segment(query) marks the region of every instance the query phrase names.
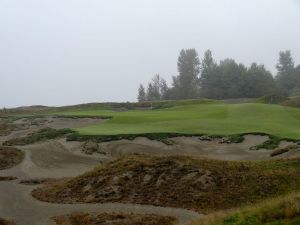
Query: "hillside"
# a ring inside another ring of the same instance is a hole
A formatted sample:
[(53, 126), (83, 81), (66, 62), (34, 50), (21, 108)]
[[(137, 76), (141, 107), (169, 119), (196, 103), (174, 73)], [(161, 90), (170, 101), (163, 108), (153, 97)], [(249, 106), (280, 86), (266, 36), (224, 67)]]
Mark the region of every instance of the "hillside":
[(263, 198), (276, 196), (299, 188), (299, 178), (300, 174), (299, 160), (287, 161), (243, 162), (230, 162), (204, 159), (180, 156), (167, 157), (131, 156), (121, 158), (104, 165), (73, 179), (59, 182), (39, 188), (33, 191), (33, 196), (40, 200), (55, 203), (96, 203), (115, 202), (145, 204), (161, 206), (181, 207), (201, 212), (208, 212), (223, 209), (227, 209), (259, 201)]

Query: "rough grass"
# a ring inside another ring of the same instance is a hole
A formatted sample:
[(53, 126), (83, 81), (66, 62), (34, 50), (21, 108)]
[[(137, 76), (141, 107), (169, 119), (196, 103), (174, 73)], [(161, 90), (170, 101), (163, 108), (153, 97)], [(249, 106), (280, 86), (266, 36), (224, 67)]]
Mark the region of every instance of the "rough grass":
[(262, 203), (249, 207), (242, 209), (229, 212), (221, 212), (209, 215), (204, 219), (199, 220), (192, 223), (189, 225), (296, 225), (300, 224), (300, 193), (294, 193), (289, 195), (278, 198), (270, 199)]
[(56, 114), (57, 112), (61, 112), (89, 110), (103, 110), (120, 111), (138, 109), (151, 109), (149, 108), (155, 109), (168, 108), (177, 106), (197, 104), (217, 102), (215, 100), (203, 99), (191, 99), (189, 100), (175, 100), (157, 101), (153, 102), (149, 101), (145, 102), (123, 102), (119, 103), (115, 102), (97, 103), (91, 103), (75, 105), (59, 107), (34, 106), (25, 107), (21, 107), (3, 110), (0, 109), (0, 117), (17, 116), (23, 116), (38, 115), (45, 114), (43, 115), (52, 114)]
[(32, 144), (33, 143), (45, 140), (53, 139), (64, 136), (67, 134), (73, 133), (73, 131), (69, 129), (58, 129), (58, 130), (50, 128), (45, 128), (35, 132), (34, 132), (24, 137), (17, 138), (11, 139), (3, 143), (3, 145), (7, 146), (22, 145)]
[(234, 104), (212, 103), (203, 103), (199, 104), (187, 105), (155, 110), (131, 110), (123, 112), (117, 112), (105, 110), (80, 110), (64, 112), (60, 114), (71, 115), (97, 115), (112, 116), (112, 119), (101, 124), (76, 129), (81, 135), (113, 135), (130, 134), (153, 133), (167, 133), (198, 134), (229, 135), (235, 134), (256, 132), (257, 133), (267, 133), (282, 138), (300, 139), (300, 110), (296, 108), (287, 107), (276, 105), (254, 103)]
[(15, 127), (11, 122), (9, 119), (6, 119), (0, 118), (0, 136), (4, 136), (10, 134), (11, 132)]
[(12, 167), (18, 164), (22, 161), (24, 157), (24, 153), (21, 151), (15, 148), (0, 146), (0, 170), (7, 169)]
[(123, 157), (76, 178), (66, 181), (62, 181), (36, 189), (32, 193), (35, 198), (43, 201), (60, 203), (89, 202), (97, 202), (101, 203), (108, 202), (118, 202), (144, 204), (185, 208), (201, 212), (207, 212), (235, 207), (259, 201), (263, 198), (275, 196), (286, 193), (299, 188), (300, 164), (300, 160), (287, 161), (241, 162), (230, 162), (195, 158), (180, 156), (165, 157), (131, 156), (129, 157)]
[(287, 100), (281, 103), (282, 105), (286, 106), (295, 107), (299, 108), (300, 106), (300, 97), (298, 96), (296, 97), (294, 97)]
[(176, 219), (172, 217), (154, 215), (152, 214), (135, 214), (113, 213), (101, 213), (97, 214), (81, 213), (73, 213), (68, 215), (62, 216), (58, 216), (53, 218), (57, 225), (173, 225), (176, 223)]

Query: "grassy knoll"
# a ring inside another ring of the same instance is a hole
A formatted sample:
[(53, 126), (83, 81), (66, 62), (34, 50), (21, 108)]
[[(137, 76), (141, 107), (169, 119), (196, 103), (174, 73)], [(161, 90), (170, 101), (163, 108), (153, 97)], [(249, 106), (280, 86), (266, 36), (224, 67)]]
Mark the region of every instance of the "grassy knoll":
[(199, 220), (192, 223), (189, 225), (296, 225), (300, 224), (300, 193), (294, 193), (287, 196), (282, 197), (278, 198), (270, 199), (262, 203), (249, 207), (242, 209), (229, 212), (219, 212), (208, 216), (204, 219)]
[(61, 114), (82, 116), (83, 115), (95, 116), (99, 115), (106, 116), (112, 116), (113, 119), (97, 125), (76, 129), (81, 135), (107, 135), (128, 134), (151, 133), (174, 133), (197, 134), (213, 134), (224, 135), (253, 132), (257, 132), (266, 133), (281, 137), (299, 139), (300, 137), (300, 110), (295, 108), (288, 107), (277, 105), (272, 105), (255, 103), (233, 104), (229, 104), (206, 102), (207, 103), (179, 106), (154, 110), (131, 110), (123, 112), (119, 112), (108, 110), (80, 110), (64, 112)]
[(185, 208), (201, 212), (209, 212), (217, 210), (228, 209), (250, 203), (254, 203), (268, 197), (273, 197), (287, 193), (300, 188), (300, 160), (280, 161), (244, 162), (234, 162), (211, 160), (181, 156), (163, 157), (137, 156), (126, 156), (99, 167), (81, 176), (69, 180), (56, 182), (37, 189), (32, 192), (33, 196), (39, 200), (56, 203), (96, 203), (115, 202), (145, 204)]

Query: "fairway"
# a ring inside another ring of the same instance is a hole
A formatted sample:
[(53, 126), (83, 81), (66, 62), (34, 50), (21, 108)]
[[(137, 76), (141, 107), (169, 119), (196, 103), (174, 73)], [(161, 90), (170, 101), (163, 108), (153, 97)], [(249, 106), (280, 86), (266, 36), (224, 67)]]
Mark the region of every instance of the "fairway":
[(254, 103), (234, 104), (212, 103), (205, 103), (195, 105), (181, 106), (164, 109), (143, 111), (141, 110), (133, 110), (122, 112), (115, 112), (107, 110), (78, 111), (64, 112), (61, 114), (70, 115), (100, 115), (113, 116), (113, 118), (103, 123), (76, 129), (81, 135), (104, 135), (127, 134), (149, 133), (168, 132), (175, 132), (189, 134), (217, 134), (224, 135), (251, 132), (261, 132), (275, 135), (280, 137), (300, 139), (300, 110), (295, 108), (286, 107), (277, 105), (273, 105)]

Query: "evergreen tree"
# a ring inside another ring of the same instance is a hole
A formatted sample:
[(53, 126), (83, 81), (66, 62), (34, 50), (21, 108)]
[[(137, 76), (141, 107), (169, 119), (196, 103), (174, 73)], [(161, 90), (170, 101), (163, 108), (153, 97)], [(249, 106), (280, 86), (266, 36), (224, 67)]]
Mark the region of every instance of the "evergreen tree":
[(153, 87), (152, 83), (148, 83), (147, 94), (146, 93), (147, 99), (146, 97), (147, 101), (154, 101), (155, 100), (154, 97), (155, 94), (153, 93), (155, 92)]
[(156, 74), (152, 79), (152, 80), (148, 85), (147, 96), (147, 100), (150, 101), (157, 101), (165, 99), (165, 96), (168, 90), (168, 87), (166, 81), (158, 74)]
[(174, 77), (173, 78), (173, 84), (176, 97), (182, 99), (197, 98), (199, 95), (199, 77), (198, 77), (200, 70), (200, 62), (197, 51), (194, 49), (189, 49), (185, 50), (181, 50), (180, 54), (178, 58), (177, 66), (179, 74), (178, 76)]
[(276, 67), (278, 71), (276, 78), (277, 83), (280, 89), (290, 92), (294, 89), (296, 84), (295, 83), (294, 67), (294, 63), (293, 59), (289, 50), (285, 50), (287, 51), (281, 51), (279, 54), (279, 61)]
[(146, 94), (144, 86), (141, 84), (140, 85), (140, 86), (138, 90), (138, 102), (145, 102), (146, 100)]
[(294, 68), (294, 62), (292, 57), (291, 54), (290, 50), (285, 50), (287, 51), (281, 51), (279, 54), (279, 61), (276, 66), (279, 75), (282, 74), (287, 74), (292, 72)]

